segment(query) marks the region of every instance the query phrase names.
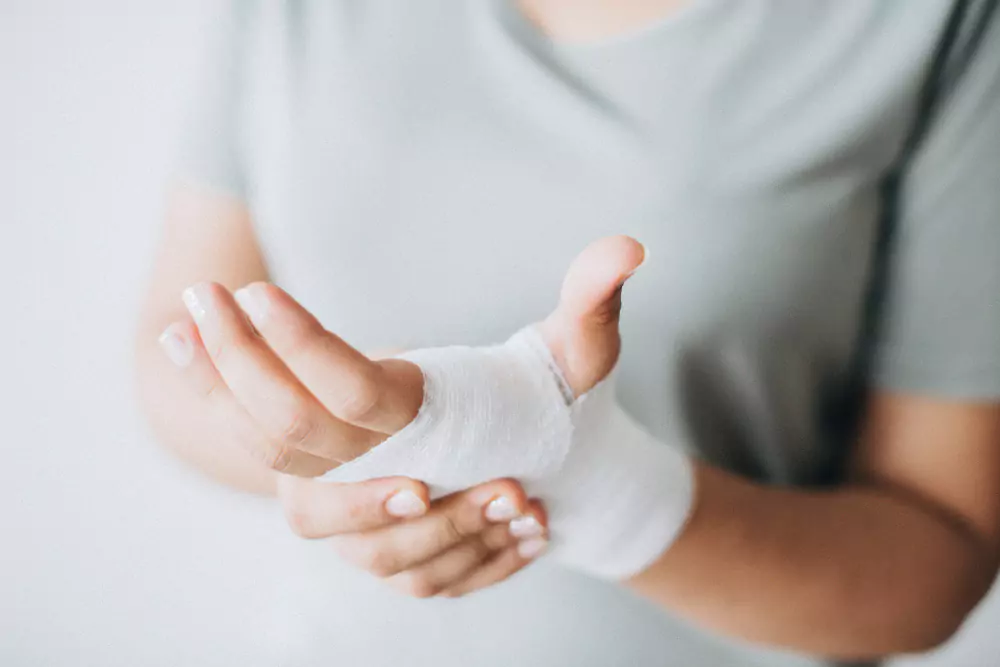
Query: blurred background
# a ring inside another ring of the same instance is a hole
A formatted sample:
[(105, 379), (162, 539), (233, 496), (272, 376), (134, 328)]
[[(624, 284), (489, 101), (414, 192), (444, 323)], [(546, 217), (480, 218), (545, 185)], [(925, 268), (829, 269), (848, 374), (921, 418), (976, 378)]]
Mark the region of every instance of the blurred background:
[[(0, 276), (3, 286), (0, 371), (0, 666), (56, 665), (276, 665), (285, 662), (294, 643), (291, 600), (299, 583), (281, 564), (295, 543), (270, 503), (219, 489), (179, 466), (154, 444), (137, 416), (131, 389), (131, 332), (140, 286), (157, 231), (179, 118), (217, 2), (175, 0), (168, 2), (0, 0)], [(950, 667), (1000, 665), (1000, 592), (995, 591), (955, 640), (932, 656), (895, 662), (896, 667)]]

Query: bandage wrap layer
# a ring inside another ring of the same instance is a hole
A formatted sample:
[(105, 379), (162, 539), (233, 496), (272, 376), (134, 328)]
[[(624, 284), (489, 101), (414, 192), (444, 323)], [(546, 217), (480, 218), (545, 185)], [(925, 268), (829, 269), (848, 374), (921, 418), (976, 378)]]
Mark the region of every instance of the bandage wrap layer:
[(416, 417), (406, 427), (364, 455), (328, 473), (325, 479), (336, 481), (356, 481), (392, 475), (412, 477), (430, 485), (434, 498), (500, 477), (532, 480), (560, 471), (571, 445), (573, 422), (561, 385), (549, 368), (544, 346), (539, 350), (537, 335), (524, 329), (503, 345), (487, 347), (453, 347), (416, 350), (398, 356), (419, 365), (424, 375), (424, 401)]
[(681, 451), (655, 441), (618, 406), (614, 394), (614, 374), (575, 401), (546, 346), (534, 327), (526, 327), (503, 344), (486, 348), (454, 347), (417, 350), (399, 356), (420, 366), (424, 375), (424, 401), (417, 416), (409, 425), (364, 455), (326, 474), (324, 481), (348, 482), (398, 475), (424, 480), (435, 498), (504, 476), (520, 480), (530, 495), (541, 498), (547, 507), (551, 537), (550, 558), (603, 578), (622, 579), (643, 569), (670, 545), (684, 525), (692, 502), (693, 484), (690, 460)]

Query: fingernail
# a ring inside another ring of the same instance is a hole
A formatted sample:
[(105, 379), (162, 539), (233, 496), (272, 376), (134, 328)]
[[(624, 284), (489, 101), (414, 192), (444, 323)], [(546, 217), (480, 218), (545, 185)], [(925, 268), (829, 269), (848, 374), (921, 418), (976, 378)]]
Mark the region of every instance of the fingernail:
[(486, 507), (484, 513), (487, 520), (494, 522), (499, 522), (508, 521), (518, 516), (518, 511), (511, 500), (505, 496), (499, 496), (490, 501)]
[(199, 323), (204, 320), (207, 310), (210, 305), (210, 300), (203, 285), (197, 285), (189, 288), (183, 291), (182, 298), (184, 304), (194, 320)]
[(268, 300), (261, 286), (248, 286), (238, 290), (234, 293), (234, 297), (240, 306), (255, 324), (259, 324), (263, 322), (268, 310)]
[(178, 367), (187, 367), (193, 358), (193, 346), (190, 340), (179, 331), (177, 329), (175, 325), (171, 325), (159, 336), (158, 341), (168, 358)]
[(401, 518), (410, 518), (422, 515), (426, 512), (427, 507), (424, 501), (414, 493), (408, 490), (404, 490), (394, 494), (386, 501), (385, 506), (387, 513), (394, 517)]
[(626, 275), (622, 282), (623, 283), (632, 277), (647, 261), (649, 257), (649, 251), (647, 247), (643, 244), (643, 257), (639, 264), (630, 272)]
[(533, 559), (542, 553), (547, 547), (547, 540), (539, 538), (534, 538), (519, 543), (517, 549), (519, 556), (524, 559)]
[(531, 538), (540, 537), (544, 532), (542, 527), (535, 517), (529, 515), (525, 515), (512, 520), (509, 525), (509, 530), (511, 535), (518, 538)]

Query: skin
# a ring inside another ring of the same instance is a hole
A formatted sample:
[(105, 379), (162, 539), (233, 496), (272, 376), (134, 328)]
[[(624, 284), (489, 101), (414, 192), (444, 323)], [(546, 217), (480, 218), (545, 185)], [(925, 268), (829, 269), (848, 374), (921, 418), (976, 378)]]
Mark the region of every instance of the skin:
[(595, 42), (629, 35), (668, 17), (689, 4), (690, 0), (629, 0), (625, 2), (618, 0), (516, 0), (519, 10), (544, 33), (553, 39), (568, 43), (580, 43)]
[[(306, 538), (330, 538), (340, 555), (413, 595), (460, 595), (507, 578), (544, 550), (548, 532), (542, 503), (526, 497), (516, 480), (497, 480), (430, 504), (426, 487), (418, 481), (399, 478), (352, 484), (324, 484), (309, 480), (371, 449), (411, 421), (423, 400), (420, 368), (400, 359), (370, 359), (324, 328), (287, 293), (259, 279), (234, 294), (225, 286), (247, 278), (267, 278), (247, 213), (236, 201), (184, 188), (174, 196), (141, 323), (137, 357), (142, 402), (161, 440), (217, 479), (243, 489), (278, 495), (294, 532)], [(611, 371), (618, 354), (617, 319), (620, 285), (642, 261), (644, 251), (636, 241), (618, 236), (586, 250), (570, 269), (560, 306), (540, 327), (575, 392), (584, 392)], [(248, 254), (245, 266), (230, 253), (218, 264), (211, 249), (223, 238)], [(185, 292), (186, 313), (167, 295), (191, 280), (203, 279)], [(412, 505), (401, 512), (389, 499), (406, 492)], [(509, 511), (497, 516), (496, 499), (504, 498)], [(151, 344), (166, 322), (159, 339), (169, 354)]]
[[(407, 363), (364, 356), (324, 329), (289, 296), (267, 282), (267, 274), (246, 210), (234, 200), (184, 187), (174, 195), (140, 323), (136, 364), (142, 403), (160, 439), (177, 454), (225, 484), (279, 497), (293, 530), (305, 538), (330, 538), (340, 555), (411, 595), (462, 595), (491, 585), (522, 569), (543, 546), (548, 531), (541, 502), (527, 498), (515, 480), (498, 480), (431, 503), (421, 482), (400, 477), (346, 485), (320, 484), (309, 479), (376, 444), (406, 423), (420, 405), (419, 375)], [(696, 504), (681, 536), (655, 563), (624, 585), (690, 621), (733, 637), (847, 660), (929, 649), (948, 639), (988, 589), (1000, 560), (1000, 405), (876, 391), (870, 399), (862, 434), (852, 452), (851, 476), (843, 487), (822, 491), (766, 487), (698, 462)], [(570, 268), (559, 306), (539, 327), (576, 392), (591, 386), (612, 368), (619, 352), (617, 321), (621, 283), (641, 260), (641, 246), (620, 237), (587, 249)], [(554, 39), (582, 42), (611, 38), (642, 28), (687, 3), (674, 0), (519, 0), (522, 12)], [(190, 358), (178, 369), (154, 342), (164, 329), (190, 343)], [(246, 284), (268, 305), (249, 325), (230, 291)], [(194, 323), (176, 296), (193, 284), (204, 314)], [(405, 515), (391, 514), (389, 499), (403, 491), (417, 500)], [(489, 504), (499, 496), (509, 499), (504, 519), (490, 519)], [(533, 526), (530, 537), (511, 535), (511, 516), (532, 518), (512, 524)]]
[[(355, 484), (322, 484), (309, 479), (368, 449), (410, 421), (421, 401), (419, 370), (402, 361), (369, 359), (326, 330), (287, 294), (266, 282), (245, 209), (221, 197), (186, 190), (176, 194), (141, 324), (137, 362), (144, 404), (163, 441), (200, 468), (232, 486), (278, 495), (293, 531), (305, 538), (330, 538), (340, 556), (413, 596), (462, 595), (504, 580), (526, 565), (544, 544), (547, 528), (542, 503), (526, 497), (515, 480), (498, 480), (431, 503), (421, 482), (398, 477)], [(696, 506), (681, 537), (650, 567), (625, 585), (701, 625), (735, 637), (844, 659), (928, 649), (946, 640), (987, 591), (1000, 556), (1000, 405), (948, 401), (882, 392), (873, 396), (848, 485), (825, 492), (762, 486), (698, 462)], [(627, 237), (613, 237), (589, 246), (569, 268), (558, 308), (538, 326), (577, 394), (609, 373), (619, 353), (618, 322), (621, 284), (642, 260), (641, 246)], [(162, 327), (191, 341), (191, 358), (178, 369), (155, 345)], [(197, 324), (178, 303), (177, 292), (192, 281), (199, 301)], [(254, 294), (266, 303), (242, 310), (225, 284), (253, 281), (241, 294)], [(407, 490), (419, 501), (410, 514), (392, 516), (387, 500)], [(211, 252), (220, 234), (246, 253), (241, 262)], [(513, 516), (534, 518), (533, 532), (521, 538), (511, 534), (509, 520)], [(490, 520), (486, 508), (497, 497), (506, 497), (512, 510), (503, 520)], [(517, 551), (526, 542), (535, 552)]]

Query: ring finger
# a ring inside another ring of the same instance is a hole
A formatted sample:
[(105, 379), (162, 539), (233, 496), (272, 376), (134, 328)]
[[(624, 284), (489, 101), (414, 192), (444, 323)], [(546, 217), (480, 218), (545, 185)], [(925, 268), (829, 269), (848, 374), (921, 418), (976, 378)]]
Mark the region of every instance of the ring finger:
[(516, 540), (509, 532), (507, 525), (495, 525), (488, 528), (479, 535), (472, 537), (437, 556), (410, 569), (397, 574), (387, 579), (387, 583), (395, 589), (407, 595), (422, 598), (436, 595), (453, 583), (463, 579), (484, 562)]
[[(167, 327), (158, 340), (169, 358), (181, 369), (184, 380), (201, 400), (209, 404), (212, 422), (226, 426), (235, 442), (257, 460), (267, 461), (269, 446), (266, 437), (240, 403), (236, 399), (212, 362), (203, 344), (196, 326), (190, 319), (176, 322)], [(321, 475), (335, 466), (332, 462), (303, 452), (290, 456), (284, 472), (303, 477), (312, 477)]]
[(540, 532), (532, 531), (523, 531), (514, 541), (498, 552), (493, 553), (478, 566), (457, 577), (438, 592), (445, 597), (458, 597), (491, 586), (504, 580), (516, 573), (544, 552), (548, 545), (548, 540), (544, 509), (537, 501), (532, 501), (530, 513), (542, 528)]
[(494, 524), (504, 524), (523, 514), (528, 506), (527, 499), (521, 486), (514, 481), (505, 479), (486, 483), (441, 499), (433, 503), (430, 511), (422, 517), (376, 530), (333, 537), (334, 546), (343, 558), (381, 577), (389, 577), (423, 563), (478, 535)]

